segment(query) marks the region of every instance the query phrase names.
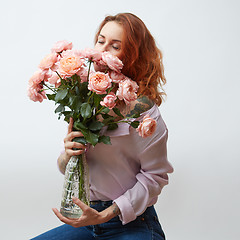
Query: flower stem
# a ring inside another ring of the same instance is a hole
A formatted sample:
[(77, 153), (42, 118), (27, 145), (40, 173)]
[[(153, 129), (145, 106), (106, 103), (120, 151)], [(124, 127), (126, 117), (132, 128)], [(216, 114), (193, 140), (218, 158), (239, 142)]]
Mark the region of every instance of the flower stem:
[(94, 93), (93, 91), (88, 100), (88, 104), (89, 103), (91, 98), (93, 97)]
[(55, 71), (58, 76), (61, 80), (63, 80), (59, 73), (56, 71)]
[(78, 197), (81, 201), (83, 196), (83, 192), (84, 188), (83, 190), (84, 185), (83, 172), (83, 162), (82, 155), (80, 155), (78, 159), (79, 175), (79, 195)]
[(95, 115), (98, 115), (105, 107), (103, 105), (96, 113)]
[(47, 87), (48, 89), (55, 93), (57, 92), (51, 88), (43, 82), (43, 84), (42, 82), (43, 86)]
[(90, 59), (89, 64), (88, 73), (87, 77), (87, 81), (89, 81), (90, 70), (92, 62)]
[(119, 123), (123, 122), (128, 123), (132, 121), (121, 120), (119, 121), (113, 122), (109, 122), (108, 125), (111, 124)]

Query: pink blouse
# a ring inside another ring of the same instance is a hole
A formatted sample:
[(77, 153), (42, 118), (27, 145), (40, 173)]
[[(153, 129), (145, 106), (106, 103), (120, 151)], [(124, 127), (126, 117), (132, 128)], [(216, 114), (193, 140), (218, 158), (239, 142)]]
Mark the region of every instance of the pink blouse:
[(167, 145), (168, 131), (156, 104), (150, 109), (142, 114), (138, 119), (140, 122), (147, 113), (158, 122), (156, 130), (152, 136), (145, 138), (140, 137), (134, 128), (130, 127), (128, 123), (118, 123), (119, 127), (115, 130), (111, 131), (107, 131), (103, 128), (103, 134), (110, 136), (112, 145), (106, 145), (102, 143), (90, 148), (87, 152), (87, 159), (89, 164), (90, 178), (90, 198), (92, 201), (97, 200), (113, 200), (118, 206), (121, 212), (120, 218), (123, 224), (126, 224), (133, 220), (144, 212), (146, 208), (156, 203), (158, 196), (161, 192), (162, 188), (168, 183), (168, 173), (172, 173), (173, 169), (167, 158)]

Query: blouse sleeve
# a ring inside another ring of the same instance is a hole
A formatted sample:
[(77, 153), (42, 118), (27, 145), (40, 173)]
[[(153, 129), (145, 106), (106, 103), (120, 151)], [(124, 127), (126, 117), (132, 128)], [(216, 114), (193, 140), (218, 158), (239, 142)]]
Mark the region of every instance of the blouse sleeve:
[(173, 172), (173, 169), (167, 158), (167, 145), (168, 131), (166, 127), (163, 132), (163, 133), (155, 135), (151, 140), (151, 141), (147, 143), (147, 147), (141, 149), (145, 149), (137, 156), (140, 162), (141, 168), (139, 172), (136, 176), (137, 181), (133, 187), (125, 192), (125, 193), (113, 201), (118, 205), (121, 212), (120, 219), (123, 224), (127, 224), (135, 219), (145, 211), (147, 207), (152, 205), (156, 203), (159, 194), (160, 194), (163, 187), (168, 184), (168, 175), (166, 174)]

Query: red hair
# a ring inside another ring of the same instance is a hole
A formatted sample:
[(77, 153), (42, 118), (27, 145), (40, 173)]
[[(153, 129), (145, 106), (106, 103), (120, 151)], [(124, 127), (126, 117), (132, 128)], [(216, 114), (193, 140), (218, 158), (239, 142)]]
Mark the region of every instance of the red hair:
[(120, 58), (123, 62), (124, 66), (122, 70), (122, 73), (138, 83), (139, 86), (138, 95), (146, 95), (152, 100), (159, 106), (162, 102), (164, 94), (166, 95), (162, 87), (166, 82), (164, 74), (164, 69), (162, 61), (162, 52), (159, 50), (153, 37), (141, 19), (134, 15), (130, 13), (121, 13), (114, 16), (107, 16), (100, 25), (100, 26), (95, 37), (95, 44), (97, 41), (97, 39), (103, 27), (107, 22), (114, 21), (121, 25), (124, 31), (122, 46), (122, 52)]

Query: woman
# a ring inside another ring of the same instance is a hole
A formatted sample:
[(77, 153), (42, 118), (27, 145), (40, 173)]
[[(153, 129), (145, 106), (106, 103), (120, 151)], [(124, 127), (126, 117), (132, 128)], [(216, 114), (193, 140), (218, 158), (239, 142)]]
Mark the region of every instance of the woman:
[[(157, 129), (151, 137), (142, 138), (126, 123), (119, 124), (119, 129), (103, 133), (111, 137), (112, 145), (98, 144), (93, 148), (88, 149), (87, 156), (90, 172), (91, 207), (86, 205), (75, 197), (73, 201), (83, 209), (83, 215), (78, 219), (69, 219), (61, 215), (57, 209), (52, 209), (57, 217), (66, 224), (39, 236), (35, 239), (100, 239), (165, 239), (164, 235), (153, 206), (164, 185), (168, 183), (168, 174), (174, 171), (167, 159), (166, 145), (168, 133), (166, 126), (160, 114), (157, 106), (161, 104), (164, 94), (162, 87), (166, 81), (164, 76), (161, 51), (156, 47), (154, 39), (142, 21), (134, 15), (129, 13), (124, 13), (113, 16), (107, 16), (101, 24), (95, 38), (95, 49), (102, 51), (108, 51), (122, 60), (124, 64), (122, 73), (138, 83), (139, 87), (137, 100), (131, 103), (129, 107), (119, 106), (124, 116), (129, 116), (136, 112), (141, 113), (140, 122), (144, 116), (149, 115), (157, 121)], [(70, 120), (67, 136), (64, 140), (65, 150), (58, 158), (59, 169), (63, 173), (71, 156), (82, 154), (86, 147), (80, 143), (72, 142), (73, 138), (82, 136), (81, 132), (72, 132), (73, 121)], [(96, 70), (104, 70), (95, 65)]]

